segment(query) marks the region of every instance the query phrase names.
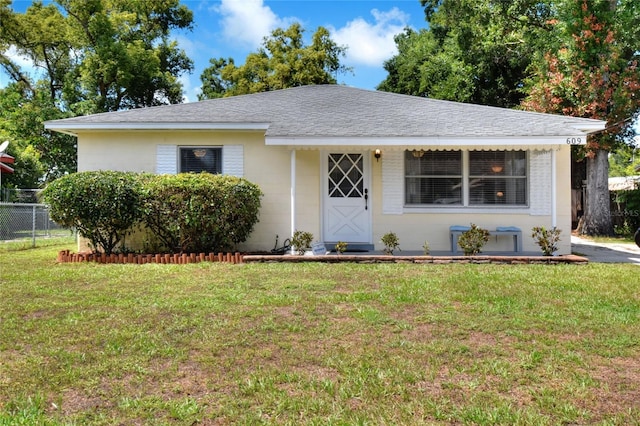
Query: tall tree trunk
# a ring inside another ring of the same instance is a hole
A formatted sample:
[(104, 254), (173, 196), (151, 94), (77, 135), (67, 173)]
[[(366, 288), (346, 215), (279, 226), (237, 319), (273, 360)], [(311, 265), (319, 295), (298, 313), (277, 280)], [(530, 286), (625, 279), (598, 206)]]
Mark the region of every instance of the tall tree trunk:
[(595, 152), (594, 158), (586, 157), (587, 167), (587, 179), (585, 207), (584, 215), (578, 229), (579, 234), (592, 235), (613, 235), (613, 227), (611, 219), (610, 206), (610, 198), (608, 186), (608, 168), (609, 170), (608, 157), (609, 151), (600, 149)]

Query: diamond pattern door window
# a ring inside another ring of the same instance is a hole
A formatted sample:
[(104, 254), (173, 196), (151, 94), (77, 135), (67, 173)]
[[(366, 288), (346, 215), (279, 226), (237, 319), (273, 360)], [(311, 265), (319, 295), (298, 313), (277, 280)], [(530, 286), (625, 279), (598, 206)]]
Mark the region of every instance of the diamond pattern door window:
[(364, 193), (363, 170), (363, 154), (329, 154), (328, 161), (328, 193), (331, 198), (356, 198), (363, 197)]

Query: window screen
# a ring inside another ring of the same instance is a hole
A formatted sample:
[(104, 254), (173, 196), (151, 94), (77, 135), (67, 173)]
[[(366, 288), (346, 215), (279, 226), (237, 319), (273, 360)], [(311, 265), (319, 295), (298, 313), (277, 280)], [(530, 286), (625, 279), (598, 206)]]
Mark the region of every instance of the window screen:
[(222, 147), (180, 147), (180, 173), (193, 172), (195, 173), (206, 172), (214, 174), (218, 174), (222, 173)]
[(431, 204), (462, 205), (462, 151), (405, 151), (405, 202), (409, 205)]

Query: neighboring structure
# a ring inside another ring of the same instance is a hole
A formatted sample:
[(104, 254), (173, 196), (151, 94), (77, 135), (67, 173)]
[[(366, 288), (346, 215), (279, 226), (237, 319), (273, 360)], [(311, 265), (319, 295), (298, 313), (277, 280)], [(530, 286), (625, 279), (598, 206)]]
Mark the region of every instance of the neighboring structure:
[(623, 177), (608, 177), (608, 183), (609, 191), (634, 190), (640, 188), (640, 176), (625, 176)]
[[(450, 251), (450, 226), (474, 224), (493, 230), (504, 225), (522, 229), (524, 251), (540, 251), (529, 235), (533, 226), (558, 227), (564, 231), (559, 254), (570, 253), (571, 210), (570, 183), (570, 144), (585, 144), (587, 133), (603, 129), (604, 121), (544, 114), (459, 103), (333, 85), (309, 86), (199, 102), (92, 115), (47, 122), (45, 128), (78, 136), (78, 167), (80, 171), (103, 169), (168, 173), (204, 170), (241, 176), (259, 185), (264, 193), (259, 223), (243, 250), (271, 250), (277, 234), (281, 241), (297, 229), (312, 232), (317, 239), (329, 244), (344, 240), (354, 247), (381, 249), (380, 236), (391, 231), (398, 235), (402, 251), (419, 250), (427, 240), (433, 251)], [(512, 238), (492, 237), (485, 250), (513, 250)]]

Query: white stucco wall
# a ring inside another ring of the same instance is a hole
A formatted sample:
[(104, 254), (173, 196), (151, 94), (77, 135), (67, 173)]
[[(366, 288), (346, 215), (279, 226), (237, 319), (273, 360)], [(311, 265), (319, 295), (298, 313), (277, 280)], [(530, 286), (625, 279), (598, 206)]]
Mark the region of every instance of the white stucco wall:
[[(517, 226), (522, 230), (523, 240), (523, 251), (528, 252), (541, 252), (531, 237), (531, 229), (535, 226), (552, 227), (551, 204), (551, 170), (539, 173), (543, 175), (539, 180), (544, 181), (543, 186), (530, 175), (529, 187), (539, 194), (548, 196), (547, 205), (540, 208), (530, 196), (530, 207), (513, 209), (501, 207), (478, 209), (450, 208), (436, 208), (412, 212), (412, 209), (400, 207), (398, 214), (388, 214), (389, 208), (385, 212), (382, 198), (383, 176), (382, 168), (385, 154), (379, 163), (373, 162), (373, 237), (377, 249), (381, 249), (380, 237), (391, 230), (399, 236), (401, 250), (420, 250), (424, 243), (428, 242), (432, 251), (450, 250), (449, 225), (468, 225), (472, 223), (487, 229), (494, 229), (499, 226)], [(563, 146), (556, 153), (557, 193), (557, 227), (562, 230), (558, 254), (567, 254), (571, 253), (570, 234), (571, 230), (570, 189), (570, 148)], [(510, 237), (502, 236), (498, 238), (492, 236), (483, 250), (487, 251), (510, 251), (513, 247), (513, 241)]]
[[(259, 186), (265, 195), (262, 199), (259, 220), (249, 241), (242, 246), (241, 250), (269, 250), (274, 247), (276, 234), (280, 236), (280, 242), (289, 237), (290, 197), (289, 149), (278, 147), (265, 147), (263, 133), (257, 132), (217, 132), (195, 131), (190, 132), (180, 131), (148, 132), (138, 131), (112, 131), (80, 134), (78, 138), (78, 157), (79, 171), (98, 170), (111, 170), (145, 172), (156, 172), (157, 145), (210, 146), (243, 145), (244, 177)], [(317, 176), (317, 167), (313, 171)]]
[[(242, 145), (244, 177), (260, 186), (264, 194), (259, 221), (248, 242), (239, 249), (251, 251), (265, 251), (273, 248), (277, 234), (281, 243), (291, 236), (290, 211), (290, 180), (291, 150), (283, 146), (266, 146), (262, 132), (196, 131), (104, 131), (81, 133), (78, 138), (78, 157), (79, 171), (96, 170), (111, 170), (156, 172), (157, 145), (217, 146)], [(372, 209), (372, 240), (377, 249), (381, 249), (380, 237), (390, 231), (397, 233), (403, 251), (420, 251), (426, 240), (433, 251), (448, 251), (450, 247), (448, 230), (450, 225), (467, 225), (471, 223), (490, 229), (500, 226), (519, 226), (523, 232), (523, 249), (528, 252), (540, 252), (530, 236), (532, 226), (552, 227), (552, 219), (548, 207), (536, 212), (535, 206), (513, 210), (502, 208), (477, 210), (465, 209), (431, 209), (419, 212), (400, 207), (395, 214), (390, 214), (383, 201), (383, 166), (393, 157), (384, 151), (380, 161), (371, 161), (370, 205)], [(296, 151), (296, 229), (312, 232), (317, 240), (321, 238), (322, 199), (321, 188), (321, 151), (310, 149)], [(563, 231), (559, 254), (570, 253), (571, 212), (570, 207), (570, 147), (564, 146), (556, 151), (557, 173), (557, 225)], [(512, 241), (509, 237), (492, 238), (486, 246), (486, 251), (500, 250), (509, 251), (512, 247)], [(386, 194), (402, 201), (403, 195), (394, 188)], [(548, 176), (539, 173), (540, 177), (529, 177), (550, 183), (551, 169)], [(538, 198), (545, 199), (545, 193), (538, 191)], [(551, 187), (541, 189), (551, 192)], [(538, 184), (532, 181), (529, 186)]]

